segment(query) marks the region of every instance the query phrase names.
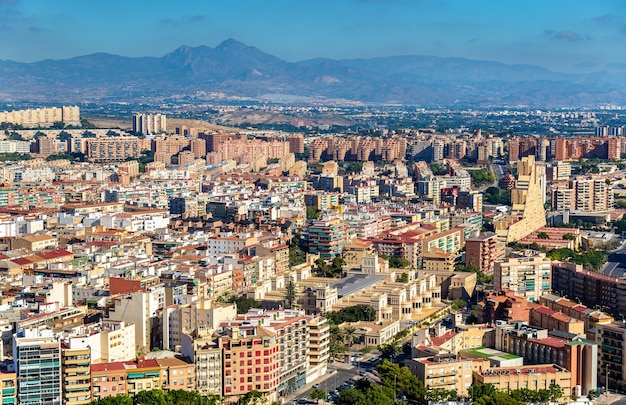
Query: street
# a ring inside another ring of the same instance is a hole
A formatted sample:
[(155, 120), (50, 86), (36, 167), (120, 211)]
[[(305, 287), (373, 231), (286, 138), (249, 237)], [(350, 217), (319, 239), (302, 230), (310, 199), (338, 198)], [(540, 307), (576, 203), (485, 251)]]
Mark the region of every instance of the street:
[(618, 249), (612, 252), (609, 256), (608, 261), (601, 270), (601, 273), (610, 276), (618, 278), (623, 278), (626, 271), (626, 242)]

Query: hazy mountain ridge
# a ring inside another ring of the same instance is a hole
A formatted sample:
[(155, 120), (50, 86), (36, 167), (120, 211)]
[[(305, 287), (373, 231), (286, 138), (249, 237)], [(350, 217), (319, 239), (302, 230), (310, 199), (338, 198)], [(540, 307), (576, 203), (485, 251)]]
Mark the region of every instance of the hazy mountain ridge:
[(31, 63), (0, 61), (0, 100), (43, 100), (64, 102), (99, 101), (129, 101), (144, 97), (156, 98), (199, 91), (224, 93), (228, 96), (258, 98), (266, 94), (279, 94), (321, 100), (339, 99), (378, 104), (395, 103), (419, 105), (454, 105), (459, 103), (479, 106), (498, 105), (527, 105), (540, 107), (569, 106), (583, 107), (601, 104), (626, 102), (626, 75), (602, 73), (582, 74), (562, 74), (534, 65), (509, 65), (497, 62), (426, 56), (400, 56), (366, 59), (337, 60), (320, 58), (291, 63), (230, 38), (214, 48), (203, 46), (193, 47), (183, 46), (161, 57), (141, 57), (135, 58), (99, 53), (62, 60), (47, 60)]

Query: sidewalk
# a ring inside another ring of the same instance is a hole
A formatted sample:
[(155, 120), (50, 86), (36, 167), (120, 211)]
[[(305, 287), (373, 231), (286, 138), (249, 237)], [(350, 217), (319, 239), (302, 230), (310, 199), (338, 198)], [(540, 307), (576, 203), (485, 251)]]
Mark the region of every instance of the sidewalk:
[(609, 393), (608, 396), (606, 394), (602, 394), (601, 397), (598, 398), (594, 400), (594, 404), (597, 405), (607, 405), (612, 403), (618, 400), (623, 398), (623, 396), (621, 395), (616, 394), (612, 393)]
[(337, 372), (336, 368), (339, 368), (347, 370), (354, 367), (352, 365), (345, 363), (336, 362), (329, 366), (327, 371), (324, 375), (300, 388), (283, 398), (282, 402), (285, 404), (292, 402), (295, 398), (302, 394), (306, 391), (311, 388), (316, 384), (320, 384), (333, 376)]

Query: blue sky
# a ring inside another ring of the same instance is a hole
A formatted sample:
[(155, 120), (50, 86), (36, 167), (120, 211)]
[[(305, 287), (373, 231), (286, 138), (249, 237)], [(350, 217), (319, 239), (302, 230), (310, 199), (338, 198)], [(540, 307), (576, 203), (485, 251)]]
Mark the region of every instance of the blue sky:
[(49, 58), (59, 59), (99, 52), (105, 52), (129, 56), (161, 56), (182, 45), (199, 45), (216, 46), (225, 39), (232, 38), (288, 61), (296, 61), (318, 57), (338, 59), (400, 55), (417, 55), (452, 56), (512, 63), (529, 63), (564, 72), (581, 72), (626, 69), (626, 1), (616, 0), (287, 0), (0, 0), (0, 59), (30, 62)]

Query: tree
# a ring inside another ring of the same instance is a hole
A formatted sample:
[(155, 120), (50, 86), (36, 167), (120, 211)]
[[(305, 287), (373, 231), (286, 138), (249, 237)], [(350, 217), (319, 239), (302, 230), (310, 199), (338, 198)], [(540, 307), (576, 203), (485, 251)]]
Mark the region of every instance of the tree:
[(290, 276), (285, 286), (286, 290), (285, 297), (285, 309), (295, 309), (297, 301), (297, 288), (296, 284)]
[(408, 273), (402, 273), (401, 276), (396, 279), (397, 282), (406, 283), (410, 280), (409, 279)]
[(408, 399), (416, 401), (425, 398), (426, 394), (426, 390), (422, 381), (418, 380), (410, 371), (407, 367), (401, 367), (397, 364), (385, 360), (376, 366), (382, 386), (389, 392), (398, 394), (402, 393), (407, 396)]
[(230, 303), (234, 303), (236, 305), (237, 313), (240, 314), (244, 314), (248, 312), (252, 308), (260, 308), (260, 303), (254, 299), (248, 298), (244, 296), (232, 296), (225, 301)]
[(326, 316), (330, 323), (334, 325), (338, 325), (345, 322), (352, 322), (365, 321), (370, 322), (376, 320), (376, 312), (373, 307), (363, 304), (359, 304), (354, 306), (343, 308), (339, 311), (326, 313)]
[(289, 266), (292, 267), (306, 262), (306, 253), (301, 250), (298, 243), (292, 242), (289, 246)]
[(576, 236), (571, 233), (567, 233), (563, 235), (563, 239), (566, 240), (576, 240)]
[(562, 398), (564, 394), (564, 391), (562, 387), (557, 384), (553, 383), (548, 387), (548, 393), (549, 393), (548, 397), (550, 401), (555, 402)]
[(159, 389), (153, 389), (151, 390), (139, 391), (134, 397), (133, 401), (135, 404), (148, 405), (168, 405), (170, 402), (166, 396), (165, 392)]
[(351, 347), (354, 343), (354, 339), (356, 335), (356, 330), (353, 326), (348, 326), (343, 330), (348, 346)]
[(345, 265), (345, 261), (343, 258), (339, 257), (334, 257), (331, 264), (331, 265), (332, 276), (341, 275), (343, 271), (343, 266)]
[(263, 397), (262, 393), (256, 390), (253, 390), (248, 392), (240, 398), (239, 403), (239, 405), (253, 405), (261, 403), (263, 399)]
[(497, 391), (493, 384), (486, 384), (480, 385), (472, 384), (468, 389), (468, 394), (471, 400), (475, 402), (480, 398), (484, 396), (489, 397), (493, 397)]
[(327, 394), (322, 390), (318, 388), (316, 388), (311, 391), (310, 396), (313, 399), (321, 400), (321, 399), (325, 400), (327, 398)]
[(315, 262), (315, 266), (317, 274), (323, 277), (327, 277), (329, 273), (329, 270), (327, 262), (322, 258), (318, 258)]
[(309, 221), (310, 220), (318, 219), (319, 215), (319, 210), (312, 206), (307, 206), (306, 209), (306, 217)]
[(543, 231), (539, 233), (538, 236), (539, 239), (550, 239), (549, 235), (545, 232)]
[(130, 396), (125, 394), (120, 395), (103, 397), (95, 400), (90, 403), (96, 405), (133, 405), (133, 400)]
[(378, 349), (381, 353), (381, 358), (393, 361), (396, 356), (401, 353), (401, 349), (396, 341), (392, 341), (378, 346)]
[(335, 402), (336, 405), (363, 405), (367, 404), (365, 395), (360, 391), (356, 389), (352, 388), (348, 388), (340, 391), (336, 401)]

